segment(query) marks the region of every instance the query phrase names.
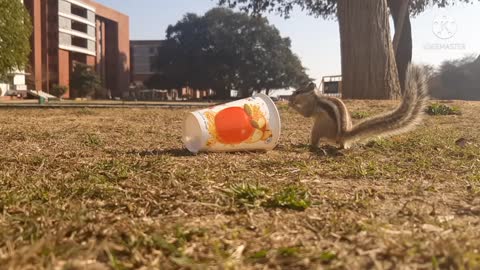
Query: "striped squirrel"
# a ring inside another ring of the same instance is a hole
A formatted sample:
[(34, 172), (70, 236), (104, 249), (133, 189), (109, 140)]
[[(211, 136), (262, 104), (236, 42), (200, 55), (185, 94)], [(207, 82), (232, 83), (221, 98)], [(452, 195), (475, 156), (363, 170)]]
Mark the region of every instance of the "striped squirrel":
[(423, 71), (420, 67), (410, 64), (407, 71), (405, 92), (400, 105), (394, 110), (385, 114), (368, 118), (355, 125), (352, 125), (350, 114), (344, 103), (339, 99), (334, 97), (322, 96), (317, 95), (315, 91), (315, 84), (311, 83), (305, 88), (296, 90), (291, 97), (288, 104), (305, 117), (311, 117), (315, 118), (314, 124), (311, 134), (311, 145), (318, 146), (322, 143), (336, 144), (345, 149), (349, 148), (355, 143), (360, 143), (375, 137), (385, 137), (395, 135), (409, 131), (413, 128), (421, 121), (423, 114), (426, 102), (428, 100), (426, 79)]

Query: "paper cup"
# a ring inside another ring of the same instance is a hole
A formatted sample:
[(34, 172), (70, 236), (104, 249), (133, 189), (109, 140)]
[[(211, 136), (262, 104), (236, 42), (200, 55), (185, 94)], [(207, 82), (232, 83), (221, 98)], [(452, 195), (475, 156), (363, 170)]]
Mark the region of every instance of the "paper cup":
[(183, 135), (182, 139), (184, 144), (189, 151), (195, 153), (203, 151), (221, 152), (230, 151), (271, 150), (278, 144), (281, 128), (280, 116), (274, 103), (266, 94), (256, 94), (252, 97), (240, 100), (189, 113), (185, 119), (183, 125)]

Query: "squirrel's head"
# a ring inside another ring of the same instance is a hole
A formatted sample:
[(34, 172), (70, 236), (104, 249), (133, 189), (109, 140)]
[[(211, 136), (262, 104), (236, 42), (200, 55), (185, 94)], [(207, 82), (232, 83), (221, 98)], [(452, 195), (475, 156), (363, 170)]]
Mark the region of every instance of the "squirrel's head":
[(310, 117), (314, 113), (315, 109), (316, 95), (315, 91), (316, 87), (315, 83), (311, 82), (304, 87), (297, 89), (292, 95), (289, 100), (289, 106), (296, 110), (297, 112), (306, 117)]

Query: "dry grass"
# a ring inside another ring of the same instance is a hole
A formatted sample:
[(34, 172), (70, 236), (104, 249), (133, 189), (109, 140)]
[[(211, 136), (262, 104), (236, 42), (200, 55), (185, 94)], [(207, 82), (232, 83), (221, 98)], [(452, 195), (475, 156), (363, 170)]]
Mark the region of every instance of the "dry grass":
[[(424, 126), (409, 134), (342, 151), (329, 147), (312, 151), (307, 144), (311, 122), (295, 114), (284, 105), (280, 105), (284, 128), (281, 143), (275, 150), (267, 153), (211, 153), (194, 156), (182, 149), (180, 129), (185, 110), (143, 109), (90, 109), (0, 110), (0, 269), (178, 269), (280, 269), (353, 269), (366, 268), (389, 269), (480, 269), (480, 252), (480, 103), (455, 102), (463, 114), (446, 116), (427, 116)], [(392, 107), (393, 103), (357, 101), (348, 104), (359, 116), (374, 114)]]

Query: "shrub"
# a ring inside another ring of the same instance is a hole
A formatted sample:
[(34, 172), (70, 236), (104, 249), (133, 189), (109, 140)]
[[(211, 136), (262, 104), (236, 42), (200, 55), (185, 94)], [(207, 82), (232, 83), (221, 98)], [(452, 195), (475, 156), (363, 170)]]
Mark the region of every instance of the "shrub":
[(71, 79), (71, 87), (77, 91), (79, 97), (91, 97), (96, 96), (98, 92), (102, 89), (101, 80), (98, 74), (94, 71), (92, 67), (81, 63), (77, 63), (74, 68)]
[(443, 104), (438, 103), (434, 103), (430, 105), (429, 105), (426, 110), (426, 113), (430, 115), (460, 115), (461, 113), (459, 108), (455, 106), (450, 107), (450, 106)]
[(57, 84), (53, 85), (51, 89), (50, 90), (50, 94), (60, 98), (68, 91), (68, 87), (63, 85), (55, 85)]

